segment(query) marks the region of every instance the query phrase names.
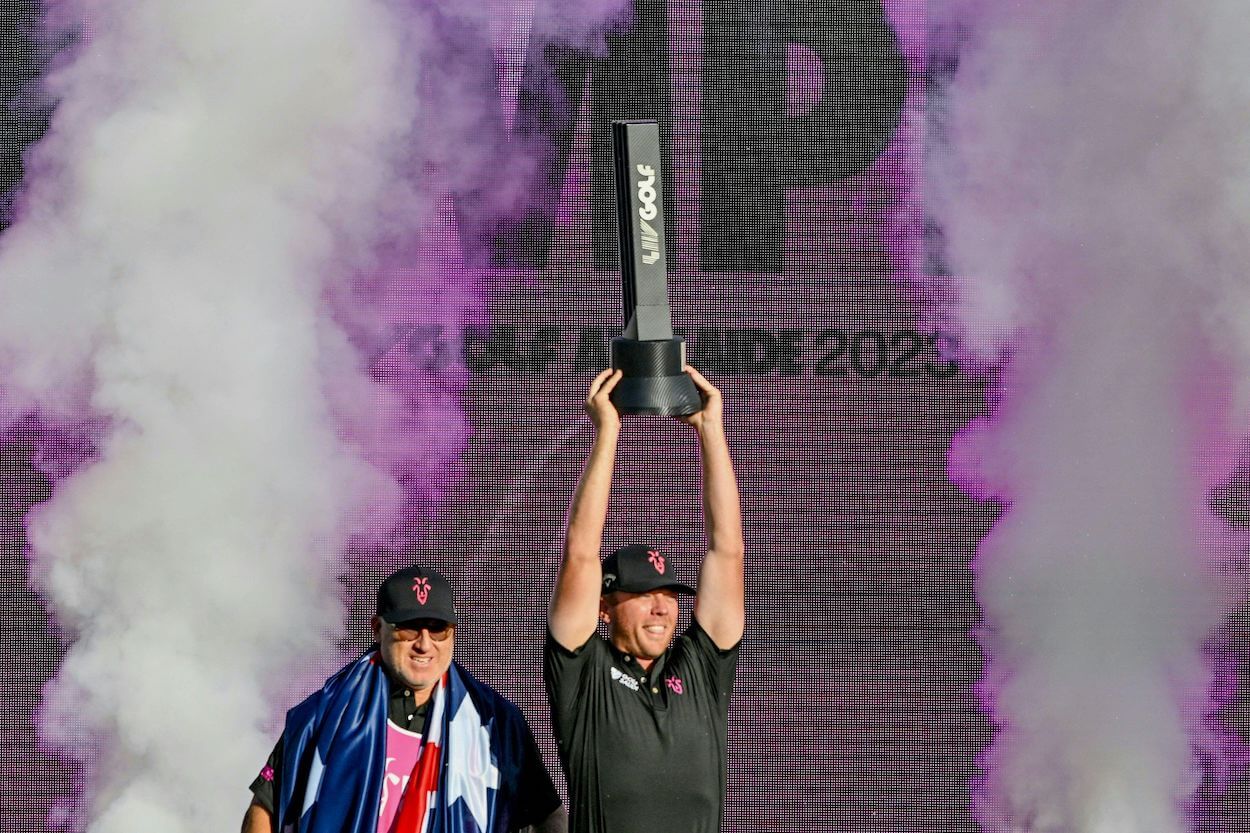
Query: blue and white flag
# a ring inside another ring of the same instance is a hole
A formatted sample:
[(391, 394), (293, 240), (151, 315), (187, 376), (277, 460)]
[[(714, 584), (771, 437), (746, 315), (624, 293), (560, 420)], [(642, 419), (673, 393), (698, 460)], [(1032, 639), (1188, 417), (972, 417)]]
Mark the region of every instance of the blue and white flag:
[(516, 794), (516, 782), (528, 729), (515, 706), (453, 663), (436, 690), (425, 732), (424, 745), (390, 831), (378, 831), (380, 796), (386, 756), (386, 725), (390, 683), (375, 652), (370, 652), (329, 679), (322, 689), (291, 710), (287, 716), (278, 821), (282, 833), (507, 833)]

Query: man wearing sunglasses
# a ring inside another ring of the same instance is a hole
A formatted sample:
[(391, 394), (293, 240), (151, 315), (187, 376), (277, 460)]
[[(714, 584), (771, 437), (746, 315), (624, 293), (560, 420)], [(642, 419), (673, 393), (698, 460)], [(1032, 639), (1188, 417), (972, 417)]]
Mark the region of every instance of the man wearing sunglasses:
[(457, 617), (451, 588), (441, 573), (416, 565), (393, 573), (379, 587), (377, 611), (371, 622), (377, 645), (329, 679), (324, 687), (288, 713), (284, 731), (264, 768), (250, 786), (254, 797), (243, 822), (243, 833), (426, 833), (430, 831), (500, 833), (564, 833), (566, 817), (526, 721), (515, 705), (467, 673), (453, 658)]
[[(564, 554), (550, 606), (544, 675), (561, 760), (569, 785), (570, 829), (574, 833), (720, 833), (726, 781), (728, 707), (744, 625), (744, 549), (738, 490), (723, 425), (721, 393), (693, 368), (686, 368), (704, 398), (702, 411), (681, 419), (695, 429), (701, 449), (703, 502), (707, 551), (700, 566), (697, 591), (678, 580), (673, 558), (655, 546), (636, 544), (623, 547), (599, 562), (621, 421), (609, 395), (622, 376), (620, 371), (604, 371), (592, 383), (585, 406), (596, 431), (594, 442), (569, 512)], [(692, 624), (674, 641), (681, 595), (695, 596)], [(595, 634), (600, 621), (608, 627), (608, 640)]]

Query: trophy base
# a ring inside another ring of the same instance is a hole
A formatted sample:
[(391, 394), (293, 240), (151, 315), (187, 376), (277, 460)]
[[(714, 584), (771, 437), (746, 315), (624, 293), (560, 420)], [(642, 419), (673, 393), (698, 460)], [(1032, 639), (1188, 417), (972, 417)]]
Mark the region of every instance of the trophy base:
[(618, 337), (611, 341), (612, 368), (621, 370), (623, 375), (610, 396), (619, 413), (682, 416), (698, 412), (703, 406), (702, 398), (692, 379), (684, 371), (684, 341), (679, 338), (651, 341), (641, 341)]

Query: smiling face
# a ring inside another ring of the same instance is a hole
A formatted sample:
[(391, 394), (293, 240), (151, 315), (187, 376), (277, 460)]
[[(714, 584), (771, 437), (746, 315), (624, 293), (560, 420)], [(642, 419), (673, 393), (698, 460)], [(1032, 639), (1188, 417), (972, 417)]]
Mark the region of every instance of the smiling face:
[(600, 618), (609, 625), (611, 642), (618, 650), (634, 655), (645, 670), (669, 647), (675, 630), (679, 610), (676, 591), (662, 588), (643, 593), (614, 592), (601, 597)]
[(454, 626), (438, 620), (420, 620), (392, 626), (376, 615), (372, 621), (373, 631), (379, 646), (379, 654), (385, 666), (399, 681), (412, 690), (415, 703), (419, 705), (429, 699), (436, 685), (451, 664), (454, 646)]

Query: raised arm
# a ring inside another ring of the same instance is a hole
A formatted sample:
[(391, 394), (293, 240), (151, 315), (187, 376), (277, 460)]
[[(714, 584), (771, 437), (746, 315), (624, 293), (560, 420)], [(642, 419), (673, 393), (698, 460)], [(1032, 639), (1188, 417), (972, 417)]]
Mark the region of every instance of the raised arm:
[(620, 371), (605, 370), (596, 377), (589, 390), (585, 408), (596, 430), (593, 445), (570, 507), (563, 556), (549, 610), (549, 628), (555, 640), (570, 651), (579, 648), (593, 635), (597, 624), (602, 576), (599, 554), (606, 517), (620, 428), (620, 417), (608, 396), (621, 378)]
[(704, 401), (703, 410), (684, 419), (697, 430), (701, 447), (704, 513), (708, 550), (700, 570), (694, 614), (699, 624), (719, 648), (728, 649), (740, 641), (745, 627), (744, 550), (739, 493), (723, 425), (723, 405), (721, 392), (694, 368), (685, 368), (701, 391)]

